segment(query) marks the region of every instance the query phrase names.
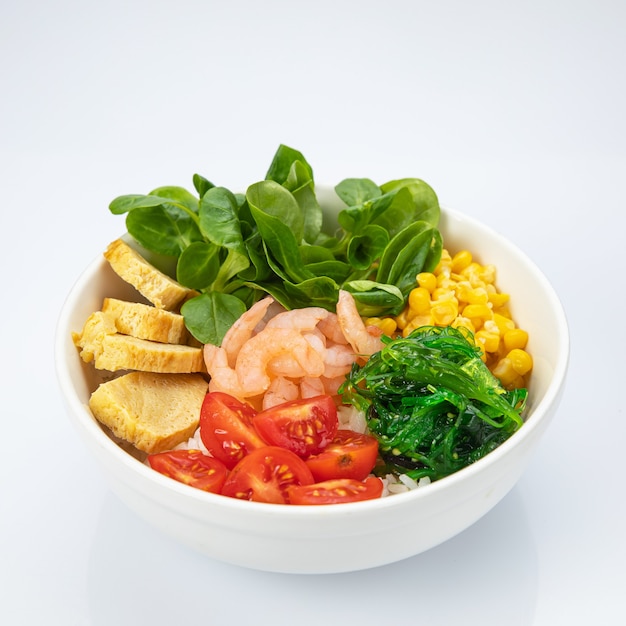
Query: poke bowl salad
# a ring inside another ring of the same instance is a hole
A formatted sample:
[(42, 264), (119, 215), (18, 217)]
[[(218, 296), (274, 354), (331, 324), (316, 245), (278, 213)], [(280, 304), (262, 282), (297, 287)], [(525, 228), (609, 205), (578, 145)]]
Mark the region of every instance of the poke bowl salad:
[(106, 435), (135, 460), (170, 480), (225, 498), (289, 507), (344, 505), (422, 490), (483, 460), (525, 427), (534, 380), (533, 330), (515, 316), (524, 287), (500, 289), (498, 266), (490, 260), (490, 249), (459, 247), (443, 235), (444, 212), (433, 189), (420, 178), (403, 178), (379, 184), (367, 178), (346, 178), (330, 190), (316, 187), (312, 167), (299, 151), (280, 144), (263, 179), (237, 193), (194, 174), (192, 191), (176, 186), (160, 186), (149, 193), (118, 196), (109, 205), (111, 213), (125, 218), (126, 233), (103, 250), (107, 269), (125, 289), (106, 294), (70, 333), (88, 383), (88, 409)]

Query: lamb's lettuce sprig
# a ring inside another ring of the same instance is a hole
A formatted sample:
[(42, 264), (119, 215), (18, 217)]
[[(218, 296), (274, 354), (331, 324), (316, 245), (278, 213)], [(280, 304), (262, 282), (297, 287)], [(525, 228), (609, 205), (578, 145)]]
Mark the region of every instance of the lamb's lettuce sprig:
[(324, 228), (324, 214), (317, 198), (312, 168), (300, 151), (280, 144), (263, 181), (252, 183), (242, 195), (214, 184), (199, 174), (193, 176), (194, 193), (177, 186), (162, 186), (145, 195), (126, 195), (115, 198), (108, 207), (114, 215), (125, 214), (128, 234), (144, 249), (170, 259), (172, 277), (200, 294), (185, 303), (181, 310), (189, 330), (200, 342), (219, 344), (228, 328), (250, 305), (268, 293), (288, 309), (314, 305), (334, 311), (340, 288), (352, 292), (362, 316), (398, 314), (404, 307), (417, 273), (434, 269), (440, 258), (443, 243), (437, 227), (440, 213), (437, 196), (430, 186), (420, 179), (399, 179), (379, 186), (369, 179), (347, 179), (336, 185), (336, 193), (347, 206), (338, 215), (339, 229), (333, 233)]

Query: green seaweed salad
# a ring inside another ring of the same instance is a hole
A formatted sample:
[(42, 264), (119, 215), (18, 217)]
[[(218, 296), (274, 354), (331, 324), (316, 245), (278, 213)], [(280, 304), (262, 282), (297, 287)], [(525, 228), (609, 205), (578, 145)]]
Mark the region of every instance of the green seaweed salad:
[(442, 241), (438, 228), (440, 209), (436, 194), (428, 184), (416, 177), (390, 181), (380, 186), (366, 178), (344, 179), (334, 189), (346, 206), (337, 216), (339, 227), (334, 233), (324, 230), (324, 213), (317, 199), (312, 168), (300, 151), (280, 144), (273, 158), (264, 180), (251, 184), (244, 194), (235, 193), (197, 174), (193, 176), (194, 193), (177, 186), (161, 186), (146, 195), (135, 194), (116, 197), (108, 207), (116, 215), (126, 214), (126, 227), (130, 236), (145, 250), (158, 256), (150, 259), (184, 286), (198, 291), (199, 295), (187, 301), (181, 311), (188, 329), (199, 342), (219, 345), (226, 331), (242, 313), (267, 293), (288, 309), (318, 306), (334, 311), (340, 288), (352, 293), (363, 316), (397, 314), (403, 309), (418, 272), (434, 270), (441, 257)]
[(473, 342), (471, 332), (464, 328), (421, 326), (405, 337), (394, 339), (383, 337), (386, 345), (362, 366), (355, 364), (341, 390), (343, 399), (365, 412), (369, 430), (379, 440), (379, 451), (384, 464), (376, 470), (381, 474), (391, 472), (407, 475), (416, 480), (426, 476), (435, 481), (474, 462), (496, 448), (523, 424), (521, 416), (528, 394), (525, 388), (506, 391), (480, 358), (480, 350)]
[[(324, 213), (317, 199), (312, 167), (298, 150), (280, 144), (263, 181), (252, 183), (242, 195), (194, 174), (194, 193), (178, 186), (162, 186), (145, 195), (136, 194), (117, 197), (108, 206), (114, 215), (126, 214), (127, 233), (152, 256), (151, 261), (181, 283), (199, 293), (183, 305), (181, 312), (191, 334), (202, 343), (220, 344), (226, 331), (253, 303), (268, 294), (288, 309), (316, 306), (334, 311), (340, 288), (351, 292), (362, 316), (398, 315), (404, 308), (418, 273), (433, 271), (441, 259), (442, 239), (438, 229), (440, 209), (436, 194), (428, 184), (418, 178), (405, 178), (378, 185), (368, 178), (345, 178), (334, 189), (346, 206), (337, 215), (338, 228), (333, 233), (324, 228)], [(421, 327), (405, 338), (384, 338), (386, 346), (362, 367), (355, 365), (342, 388), (343, 400), (365, 411), (370, 432), (378, 439), (383, 464), (377, 470), (435, 480), (463, 468), (497, 447), (521, 426), (527, 390), (506, 391), (484, 364), (470, 334), (453, 328)]]

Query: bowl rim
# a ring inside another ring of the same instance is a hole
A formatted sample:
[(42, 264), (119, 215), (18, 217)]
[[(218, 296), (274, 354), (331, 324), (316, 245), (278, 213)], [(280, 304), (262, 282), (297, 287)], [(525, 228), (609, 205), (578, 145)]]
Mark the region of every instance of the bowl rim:
[(551, 283), (534, 262), (516, 245), (493, 228), (468, 215), (442, 205), (441, 210), (443, 223), (449, 219), (472, 224), (472, 226), (504, 241), (514, 256), (523, 261), (545, 293), (556, 320), (558, 353), (551, 379), (544, 393), (533, 410), (532, 419), (488, 455), (452, 474), (423, 487), (372, 500), (334, 505), (312, 505), (303, 507), (244, 501), (202, 491), (159, 474), (124, 450), (109, 437), (77, 395), (66, 359), (68, 339), (71, 335), (70, 318), (83, 290), (91, 279), (106, 263), (102, 253), (95, 257), (79, 275), (65, 298), (57, 320), (54, 343), (54, 358), (57, 380), (66, 406), (69, 410), (71, 420), (82, 436), (87, 436), (105, 452), (110, 460), (116, 461), (166, 492), (173, 492), (204, 507), (219, 506), (237, 513), (261, 515), (281, 515), (295, 519), (314, 516), (320, 519), (331, 519), (368, 511), (385, 511), (403, 506), (408, 502), (418, 501), (448, 489), (479, 474), (530, 438), (535, 430), (543, 425), (543, 418), (562, 393), (570, 358), (570, 339), (567, 318), (561, 302)]

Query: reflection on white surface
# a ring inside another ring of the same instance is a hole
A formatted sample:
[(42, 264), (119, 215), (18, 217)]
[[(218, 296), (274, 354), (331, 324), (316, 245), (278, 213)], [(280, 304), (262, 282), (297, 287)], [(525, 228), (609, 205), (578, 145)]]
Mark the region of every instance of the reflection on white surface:
[[(145, 524), (111, 494), (105, 498), (97, 525), (88, 565), (88, 600), (92, 623), (96, 626), (120, 626), (148, 623), (176, 623), (194, 616), (200, 623), (221, 624), (318, 625), (333, 617), (349, 618), (351, 624), (370, 625), (388, 622), (445, 625), (462, 622), (464, 626), (510, 626), (531, 624), (537, 597), (537, 550), (529, 529), (522, 499), (515, 488), (493, 510), (462, 534), (425, 553), (398, 563), (367, 571), (330, 575), (289, 575), (260, 572), (217, 562), (191, 552)], [(294, 614), (296, 606), (303, 612)]]

